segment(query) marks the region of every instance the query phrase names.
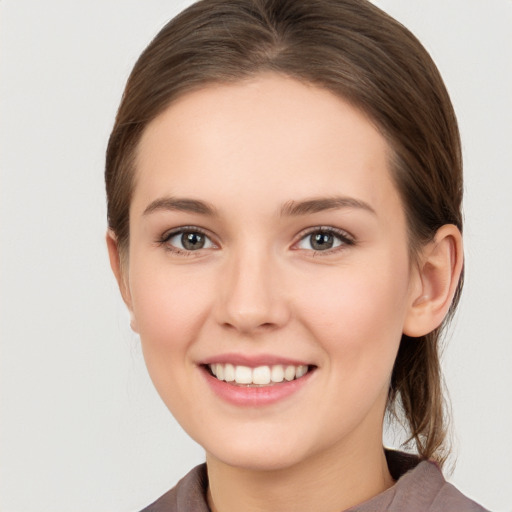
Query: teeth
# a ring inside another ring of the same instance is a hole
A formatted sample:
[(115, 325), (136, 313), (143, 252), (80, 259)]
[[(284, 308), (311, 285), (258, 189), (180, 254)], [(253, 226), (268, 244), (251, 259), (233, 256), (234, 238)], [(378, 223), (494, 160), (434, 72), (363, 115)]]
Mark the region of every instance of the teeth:
[(296, 372), (296, 378), (300, 378), (301, 377), (307, 373), (307, 366), (305, 365), (300, 365), (302, 366), (298, 366)]
[(285, 380), (290, 381), (291, 381), (295, 378), (296, 372), (296, 368), (293, 366), (287, 366), (284, 371), (284, 376)]
[(252, 383), (261, 385), (268, 384), (271, 382), (271, 369), (267, 366), (262, 366), (253, 369), (252, 374)]
[(240, 384), (251, 384), (252, 382), (252, 372), (251, 368), (244, 366), (236, 366), (235, 369), (235, 381)]
[(272, 367), (271, 372), (271, 381), (275, 383), (279, 383), (283, 381), (284, 379), (284, 370), (282, 365), (277, 365)]
[(271, 383), (280, 383), (284, 381), (291, 381), (299, 378), (305, 375), (308, 371), (308, 365), (303, 365), (295, 366), (291, 365), (283, 366), (284, 365), (262, 366), (252, 368), (245, 366), (237, 366), (229, 364), (215, 364), (209, 365), (210, 370), (217, 379), (235, 383), (248, 385), (252, 384), (257, 385), (267, 385)]
[(231, 364), (226, 364), (224, 368), (224, 378), (226, 382), (231, 382), (235, 380), (235, 369), (233, 365)]

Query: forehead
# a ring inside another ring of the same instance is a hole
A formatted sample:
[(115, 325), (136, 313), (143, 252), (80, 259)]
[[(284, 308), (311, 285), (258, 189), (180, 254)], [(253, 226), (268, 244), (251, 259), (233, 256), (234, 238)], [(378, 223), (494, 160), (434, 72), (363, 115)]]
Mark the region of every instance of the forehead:
[(249, 80), (227, 85), (215, 84), (187, 94), (180, 98), (148, 125), (141, 139), (137, 152), (135, 197), (149, 201), (159, 195), (188, 195), (195, 190), (222, 199), (222, 192), (234, 199), (243, 195), (241, 191), (247, 189), (263, 195), (268, 203), (273, 198), (283, 201), (307, 196), (336, 194), (365, 195), (364, 200), (378, 204), (382, 198), (382, 187), (395, 191), (390, 179), (388, 160), (389, 148), (384, 138), (364, 113), (327, 90), (278, 75), (264, 75)]

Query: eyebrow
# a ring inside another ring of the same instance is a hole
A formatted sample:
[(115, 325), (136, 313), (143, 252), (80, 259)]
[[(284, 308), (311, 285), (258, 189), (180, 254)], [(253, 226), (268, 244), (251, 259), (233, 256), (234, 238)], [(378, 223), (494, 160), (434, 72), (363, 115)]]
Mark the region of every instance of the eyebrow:
[(319, 198), (314, 198), (298, 202), (296, 201), (289, 201), (285, 203), (281, 209), (281, 216), (298, 216), (321, 212), (326, 210), (348, 208), (362, 209), (376, 215), (375, 211), (368, 203), (354, 198), (338, 196), (339, 197)]
[[(281, 209), (281, 216), (298, 216), (322, 212), (326, 210), (348, 208), (353, 208), (365, 210), (375, 215), (375, 211), (370, 205), (363, 201), (354, 198), (346, 197), (333, 197), (329, 198), (317, 198), (301, 201), (296, 201), (292, 200), (285, 203)], [(143, 215), (147, 215), (157, 211), (178, 211), (189, 212), (207, 216), (218, 216), (216, 208), (212, 205), (206, 202), (200, 200), (185, 198), (163, 197), (152, 201), (144, 210)]]
[(144, 216), (157, 211), (178, 211), (189, 212), (209, 216), (217, 216), (217, 210), (210, 204), (199, 200), (184, 198), (162, 197), (164, 198), (159, 198), (151, 202), (146, 208), (143, 213)]

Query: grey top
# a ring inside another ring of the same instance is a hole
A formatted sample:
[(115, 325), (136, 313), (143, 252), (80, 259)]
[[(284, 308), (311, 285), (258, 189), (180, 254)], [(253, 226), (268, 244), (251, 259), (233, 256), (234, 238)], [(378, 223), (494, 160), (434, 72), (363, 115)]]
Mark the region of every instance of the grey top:
[[(387, 451), (386, 454), (389, 470), (396, 483), (384, 492), (361, 504), (350, 508), (344, 512), (485, 512), (485, 509), (459, 492), (452, 484), (446, 482), (440, 470), (433, 462), (421, 461), (416, 457), (397, 451)], [(196, 467), (191, 471), (173, 488), (141, 512), (210, 512), (206, 499), (206, 492), (208, 483), (206, 465), (202, 464)]]

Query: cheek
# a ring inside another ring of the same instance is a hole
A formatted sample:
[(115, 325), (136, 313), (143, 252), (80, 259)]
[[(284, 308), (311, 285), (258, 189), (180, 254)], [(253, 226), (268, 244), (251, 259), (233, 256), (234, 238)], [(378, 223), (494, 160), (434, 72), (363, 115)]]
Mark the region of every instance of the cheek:
[(183, 269), (171, 271), (167, 265), (146, 265), (142, 272), (137, 272), (137, 266), (133, 265), (132, 279), (130, 288), (133, 296), (133, 311), (141, 341), (143, 355), (149, 375), (159, 395), (170, 411), (188, 432), (188, 422), (202, 413), (197, 402), (194, 398), (197, 394), (190, 391), (190, 375), (195, 375), (195, 366), (190, 357), (192, 345), (197, 338), (209, 311), (210, 297), (208, 290), (211, 286), (208, 279), (191, 279)]
[(133, 260), (130, 275), (130, 289), (132, 297), (133, 313), (141, 340), (144, 356), (148, 369), (157, 389), (170, 385), (170, 378), (179, 379), (181, 370), (187, 368), (191, 363), (187, 358), (189, 348), (197, 338), (210, 309), (211, 299), (211, 285), (207, 276), (190, 276), (185, 269), (172, 269), (167, 265), (145, 265), (139, 269), (136, 261)]
[(408, 277), (404, 270), (408, 266), (388, 259), (377, 264), (361, 265), (356, 268), (351, 266), (330, 269), (323, 277), (316, 276), (315, 282), (309, 283), (308, 292), (296, 293), (297, 297), (308, 297), (299, 308), (307, 319), (308, 327), (322, 343), (326, 351), (336, 356), (331, 359), (334, 365), (339, 360), (346, 366), (348, 361), (352, 370), (360, 367), (373, 365), (382, 367), (384, 372), (391, 371), (400, 340), (407, 309)]
[(186, 268), (175, 268), (165, 263), (165, 257), (148, 262), (142, 262), (139, 266), (137, 260), (131, 262), (130, 273), (130, 287), (133, 309), (141, 337), (146, 333), (154, 335), (159, 334), (165, 338), (179, 338), (187, 332), (191, 331), (205, 313), (206, 305), (209, 301), (210, 280), (206, 274), (196, 270), (192, 273)]

